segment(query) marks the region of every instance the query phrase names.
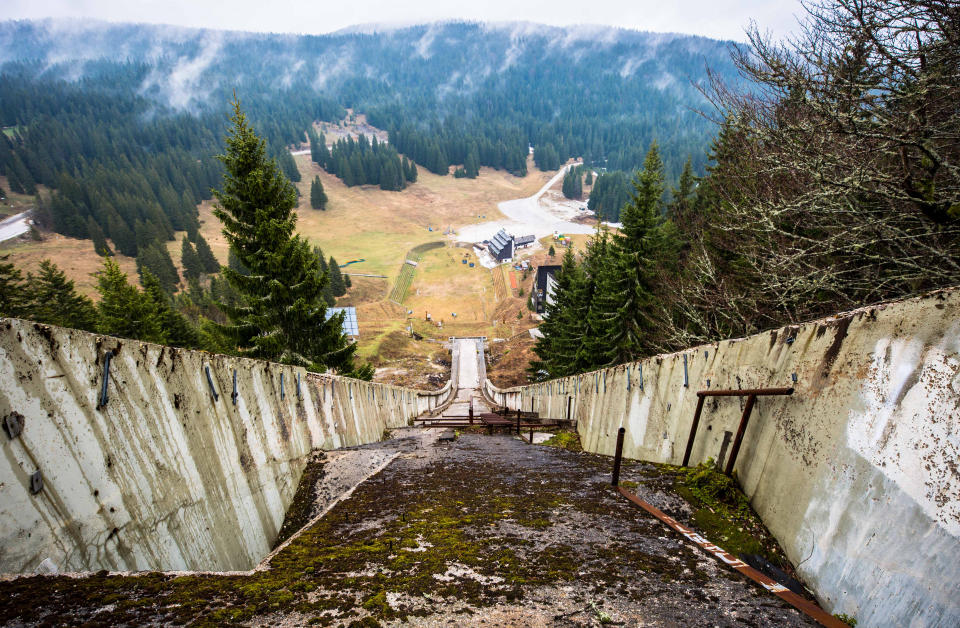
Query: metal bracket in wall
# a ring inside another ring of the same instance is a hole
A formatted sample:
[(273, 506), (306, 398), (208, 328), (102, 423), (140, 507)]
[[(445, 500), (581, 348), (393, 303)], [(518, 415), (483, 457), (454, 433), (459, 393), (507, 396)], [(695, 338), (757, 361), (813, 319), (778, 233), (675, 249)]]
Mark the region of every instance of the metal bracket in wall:
[(210, 371), (210, 367), (207, 365), (205, 368), (206, 378), (211, 392), (214, 398), (215, 402), (219, 400), (219, 395), (216, 390), (214, 385)]
[(280, 377), (280, 397), (282, 401), (285, 398), (284, 383), (284, 374), (281, 370)]
[(238, 397), (237, 384), (237, 370), (233, 368), (233, 374), (232, 381), (233, 387), (231, 395), (233, 405), (236, 405)]
[(30, 492), (35, 495), (43, 490), (43, 478), (42, 473), (38, 468), (30, 477)]
[(115, 351), (109, 350), (105, 353), (104, 360), (104, 367), (101, 390), (97, 408), (99, 409), (106, 406), (108, 401), (108, 385), (110, 374), (110, 364)]
[(19, 412), (13, 411), (4, 416), (2, 423), (4, 431), (5, 431), (9, 439), (14, 439), (22, 433), (24, 422), (24, 417)]
[[(301, 397), (301, 376), (299, 372), (297, 373), (296, 384), (296, 390), (297, 398), (300, 399)], [(384, 391), (384, 395), (386, 394)]]
[(757, 396), (793, 395), (794, 388), (765, 388), (763, 389), (703, 390), (697, 392), (698, 402), (695, 412), (683, 459), (682, 466), (688, 465), (701, 415), (705, 399), (709, 396), (738, 397), (747, 397), (736, 436), (733, 442), (731, 453), (724, 472), (728, 476), (732, 474), (734, 466)]
[(687, 356), (685, 353), (683, 356), (684, 378), (684, 387), (689, 387), (688, 368), (688, 361)]

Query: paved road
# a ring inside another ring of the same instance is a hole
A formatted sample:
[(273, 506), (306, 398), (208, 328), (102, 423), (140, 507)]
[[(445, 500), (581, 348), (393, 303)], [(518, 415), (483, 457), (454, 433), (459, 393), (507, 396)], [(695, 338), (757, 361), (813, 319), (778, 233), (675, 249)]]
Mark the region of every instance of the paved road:
[(29, 210), (10, 217), (0, 222), (0, 241), (5, 241), (23, 234), (29, 231), (30, 227), (29, 218), (30, 210)]
[(492, 221), (463, 227), (458, 230), (457, 239), (464, 242), (479, 242), (491, 238), (501, 228), (514, 235), (523, 235), (534, 234), (538, 239), (551, 235), (556, 232), (567, 234), (592, 234), (595, 228), (591, 225), (571, 222), (558, 217), (546, 210), (540, 203), (540, 197), (563, 177), (570, 165), (561, 168), (536, 194), (526, 198), (509, 200), (499, 203), (498, 208), (509, 220)]

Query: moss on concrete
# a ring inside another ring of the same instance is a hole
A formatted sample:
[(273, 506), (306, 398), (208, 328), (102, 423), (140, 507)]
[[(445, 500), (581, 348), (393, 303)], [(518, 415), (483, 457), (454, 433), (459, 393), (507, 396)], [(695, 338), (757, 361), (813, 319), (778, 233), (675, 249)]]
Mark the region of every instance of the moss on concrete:
[[(635, 605), (644, 604), (651, 592), (684, 599), (708, 580), (698, 565), (703, 556), (679, 539), (665, 539), (659, 523), (634, 511), (610, 486), (605, 472), (611, 459), (593, 454), (573, 454), (561, 449), (531, 447), (512, 438), (464, 435), (453, 448), (445, 447), (427, 463), (414, 456), (401, 459), (366, 482), (277, 554), (266, 570), (247, 575), (125, 576), (102, 574), (86, 578), (36, 577), (0, 583), (0, 623), (16, 623), (18, 618), (49, 624), (132, 625), (148, 623), (200, 626), (270, 622), (279, 619), (296, 624), (376, 625), (432, 615), (455, 604), (457, 614), (519, 601), (544, 587), (570, 584), (594, 599), (616, 598)], [(778, 602), (764, 598), (776, 610)], [(38, 612), (37, 599), (46, 601)]]
[(575, 431), (569, 430), (562, 430), (543, 443), (544, 445), (562, 448), (569, 451), (578, 452), (584, 451), (581, 445), (579, 434)]

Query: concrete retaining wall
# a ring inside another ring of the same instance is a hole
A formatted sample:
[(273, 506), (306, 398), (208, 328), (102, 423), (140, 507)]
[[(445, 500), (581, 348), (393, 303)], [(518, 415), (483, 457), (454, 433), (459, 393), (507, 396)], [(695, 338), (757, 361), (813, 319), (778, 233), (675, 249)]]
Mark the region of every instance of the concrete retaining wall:
[[(952, 289), (917, 298), (870, 307), (813, 322), (703, 346), (610, 369), (524, 387), (500, 390), (488, 383), (485, 392), (500, 404), (541, 411), (541, 416), (565, 418), (569, 404), (585, 449), (612, 455), (618, 427), (626, 427), (625, 456), (679, 465), (682, 460), (699, 390), (795, 386), (794, 396), (758, 398), (735, 466), (745, 494), (829, 612), (857, 616), (861, 626), (960, 626), (960, 427), (960, 290)], [(745, 399), (713, 397), (706, 401), (690, 464), (719, 456), (724, 431), (736, 432)]]
[[(251, 568), (270, 550), (298, 484), (308, 454), (315, 449), (329, 449), (379, 441), (385, 428), (402, 426), (425, 409), (443, 403), (450, 391), (430, 393), (336, 377), (311, 375), (299, 368), (107, 337), (13, 319), (0, 319), (0, 419), (16, 412), (24, 418), (23, 432), (12, 439), (0, 431), (0, 573), (30, 573), (47, 557), (62, 571), (164, 569), (238, 570)], [(117, 352), (111, 362), (107, 405), (97, 408), (106, 351)], [(30, 476), (39, 469), (44, 489), (31, 495)], [(231, 396), (235, 371), (238, 396), (234, 405)], [(214, 397), (206, 377), (207, 366), (218, 398)]]

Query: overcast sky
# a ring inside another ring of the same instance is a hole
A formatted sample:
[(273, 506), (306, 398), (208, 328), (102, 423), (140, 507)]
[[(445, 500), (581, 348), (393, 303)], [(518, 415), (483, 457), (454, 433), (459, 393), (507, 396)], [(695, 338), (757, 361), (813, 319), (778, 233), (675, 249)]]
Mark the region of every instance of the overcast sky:
[(799, 0), (616, 0), (587, 0), (480, 0), (472, 3), (447, 0), (310, 0), (3, 0), (0, 7), (0, 20), (51, 17), (84, 17), (123, 22), (145, 22), (237, 30), (308, 33), (326, 33), (356, 24), (379, 23), (418, 23), (455, 18), (488, 21), (528, 21), (556, 25), (585, 24), (606, 24), (649, 31), (690, 33), (723, 39), (743, 40), (744, 29), (751, 19), (780, 38), (795, 29), (796, 18), (802, 11)]

